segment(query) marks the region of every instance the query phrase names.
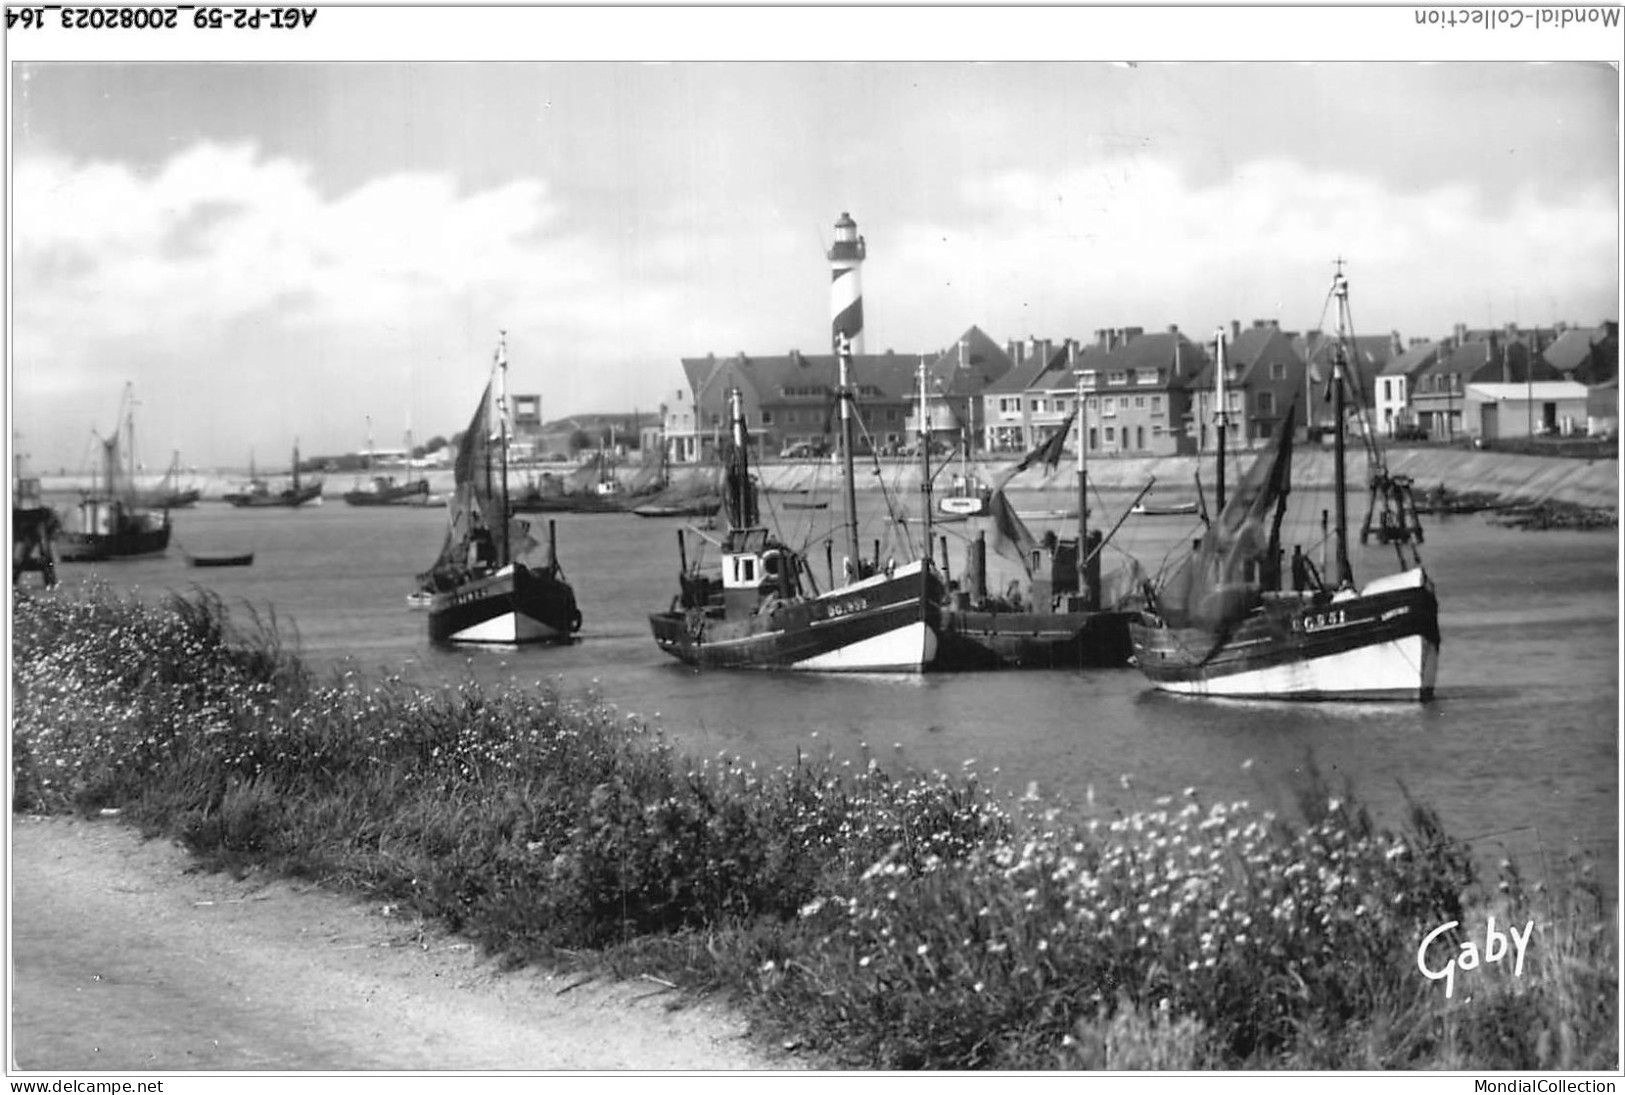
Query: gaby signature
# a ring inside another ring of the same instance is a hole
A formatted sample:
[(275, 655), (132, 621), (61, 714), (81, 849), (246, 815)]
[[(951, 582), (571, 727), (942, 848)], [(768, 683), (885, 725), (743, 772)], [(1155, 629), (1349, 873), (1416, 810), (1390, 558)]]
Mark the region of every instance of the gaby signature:
[(1513, 976), (1521, 976), (1527, 945), (1532, 935), (1534, 924), (1532, 920), (1527, 923), (1521, 935), (1516, 928), (1509, 928), (1507, 934), (1497, 931), (1495, 918), (1491, 915), (1487, 920), (1482, 960), (1475, 941), (1469, 938), (1459, 943), (1459, 954), (1452, 956), (1441, 964), (1429, 965), (1429, 950), (1434, 941), (1459, 926), (1459, 921), (1452, 920), (1429, 932), (1422, 940), (1417, 952), (1417, 966), (1429, 980), (1445, 980), (1447, 1000), (1453, 995), (1455, 973), (1458, 968), (1465, 971), (1505, 960), (1510, 946), (1515, 948)]

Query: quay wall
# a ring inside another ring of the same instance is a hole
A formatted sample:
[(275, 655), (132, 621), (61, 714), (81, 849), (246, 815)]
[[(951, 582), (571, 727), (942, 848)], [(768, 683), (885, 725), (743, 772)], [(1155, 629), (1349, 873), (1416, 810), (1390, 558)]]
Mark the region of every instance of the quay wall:
[[(1617, 511), (1620, 499), (1619, 466), (1617, 459), (1575, 459), (1472, 450), (1418, 447), (1390, 450), (1388, 460), (1391, 472), (1411, 476), (1419, 493), (1442, 484), (1453, 491), (1492, 491), (1502, 503), (1562, 502)], [(1164, 500), (1194, 498), (1197, 472), (1210, 492), (1214, 481), (1212, 458), (1208, 456), (1094, 458), (1088, 462), (1089, 478), (1096, 489), (1136, 491), (1155, 478), (1155, 497)], [(812, 488), (831, 489), (838, 480), (838, 467), (829, 461), (768, 461), (754, 469), (766, 490), (790, 492)], [(877, 474), (874, 460), (859, 462), (858, 490), (918, 490), (919, 466), (908, 461), (882, 460)], [(1293, 467), (1293, 483), (1299, 490), (1331, 487), (1334, 473), (1331, 450), (1299, 448)], [(1029, 469), (1011, 480), (1010, 487), (1025, 492), (1043, 492), (1064, 500), (1075, 490), (1074, 465), (1069, 459), (1047, 477), (1041, 469)], [(216, 499), (245, 479), (240, 473), (200, 473), (196, 479), (205, 500)], [(71, 495), (89, 484), (84, 476), (43, 476), (41, 489), (50, 494)], [(675, 486), (715, 481), (712, 467), (681, 466), (671, 469)], [(353, 472), (325, 474), (327, 502), (334, 503), (358, 481)], [(1348, 481), (1354, 490), (1363, 492), (1366, 480), (1366, 455), (1357, 448), (1349, 453)], [(984, 480), (997, 478), (1013, 469), (1016, 460), (978, 462), (975, 469)], [(427, 472), (433, 491), (451, 490), (450, 469)], [(959, 466), (955, 463), (941, 469), (934, 477), (938, 491), (946, 489)], [(1256, 455), (1242, 452), (1230, 469), (1232, 482)], [(643, 469), (635, 463), (620, 470), (627, 481)], [(526, 481), (529, 472), (518, 468), (510, 479), (516, 486)], [(570, 470), (559, 464), (535, 469), (556, 474)]]

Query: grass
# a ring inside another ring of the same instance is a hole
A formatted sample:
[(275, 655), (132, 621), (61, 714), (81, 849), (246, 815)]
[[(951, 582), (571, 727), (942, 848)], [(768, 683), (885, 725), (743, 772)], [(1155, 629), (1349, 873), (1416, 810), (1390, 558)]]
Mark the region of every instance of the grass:
[[(19, 597), (13, 621), (13, 809), (47, 814), (115, 809), (150, 833), (175, 834), (218, 869), (264, 868), (358, 891), (444, 923), (511, 963), (587, 964), (725, 994), (768, 1036), (833, 1067), (904, 1069), (1617, 1069), (1616, 915), (1581, 865), (1560, 893), (1527, 886), (1510, 860), (1488, 881), (1425, 805), (1413, 804), (1401, 830), (1381, 829), (1349, 793), (1312, 776), (1291, 819), (1239, 802), (1207, 802), (1196, 788), (1128, 814), (1090, 820), (1042, 803), (995, 801), (973, 774), (890, 774), (878, 766), (804, 758), (778, 768), (680, 754), (660, 734), (593, 701), (543, 689), (316, 678), (279, 639), (274, 618), (236, 626), (216, 598), (201, 592), (153, 606), (97, 587), (79, 596)], [(1452, 999), (1417, 970), (1416, 949), (1427, 931), (1459, 921), (1432, 951), (1440, 963), (1483, 932), (1489, 914), (1502, 926), (1536, 922), (1522, 973), (1505, 961), (1457, 971)]]

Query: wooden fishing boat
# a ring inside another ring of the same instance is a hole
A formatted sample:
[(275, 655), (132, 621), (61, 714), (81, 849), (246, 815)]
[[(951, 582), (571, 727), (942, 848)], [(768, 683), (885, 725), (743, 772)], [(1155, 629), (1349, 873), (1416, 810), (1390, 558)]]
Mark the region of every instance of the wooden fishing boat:
[(572, 589), (558, 564), (554, 528), (550, 521), (546, 560), (536, 565), (521, 561), (535, 546), (527, 522), (514, 519), (509, 503), (507, 485), (508, 426), (505, 414), (498, 414), (496, 444), (492, 434), (492, 389), (505, 384), (507, 361), (504, 333), (497, 350), (496, 375), (488, 383), (461, 442), (454, 469), (454, 494), (448, 507), (449, 523), (443, 546), (433, 566), (421, 576), (418, 594), (428, 596), (428, 633), (433, 643), (513, 645), (572, 641), (584, 622)]
[(188, 564), (193, 567), (204, 568), (244, 567), (253, 565), (254, 552), (243, 552), (245, 553), (199, 554), (186, 553)]
[(101, 442), (101, 467), (99, 477), (90, 489), (82, 493), (71, 523), (58, 537), (58, 556), (62, 562), (92, 562), (163, 554), (168, 549), (172, 528), (168, 510), (153, 510), (138, 503), (134, 477), (133, 389), (127, 385), (121, 414), (125, 431), (124, 452), (122, 456), (119, 430)]
[(197, 504), (201, 498), (201, 488), (190, 484), (183, 486), (180, 481), (181, 473), (179, 453), (174, 452), (170, 466), (155, 487), (136, 491), (136, 504), (151, 509), (169, 509), (188, 508)]
[(917, 672), (930, 668), (936, 657), (942, 584), (929, 557), (896, 565), (863, 558), (859, 549), (853, 467), (853, 391), (850, 380), (850, 346), (843, 336), (838, 353), (844, 464), (847, 554), (838, 583), (820, 591), (806, 558), (761, 523), (750, 465), (742, 396), (738, 388), (730, 390), (731, 438), (726, 448), (723, 505), (727, 528), (719, 545), (720, 566), (714, 574), (689, 565), (683, 533), (679, 531), (680, 589), (668, 610), (650, 614), (651, 628), (659, 648), (686, 663), (700, 667), (814, 671)]
[[(1132, 561), (1108, 574), (1102, 574), (1102, 552), (1110, 537), (1088, 527), (1085, 428), (1079, 420), (1077, 452), (1077, 508), (1058, 512), (1078, 521), (1075, 539), (1048, 534), (1040, 541), (1029, 530), (1004, 491), (1011, 478), (1032, 466), (1058, 467), (1077, 409), (1059, 428), (989, 489), (986, 512), (998, 540), (1019, 562), (1024, 576), (998, 592), (988, 586), (986, 530), (968, 543), (966, 564), (942, 617), (941, 669), (1043, 669), (1126, 666), (1131, 659), (1128, 624), (1140, 607), (1138, 590), (1143, 575)], [(1085, 393), (1079, 385), (1077, 407), (1085, 407)], [(928, 464), (922, 477), (929, 491), (930, 477)]]
[(267, 480), (255, 475), (251, 456), (250, 481), (244, 488), (221, 495), (223, 500), (238, 508), (253, 508), (274, 507), (293, 508), (320, 501), (324, 487), (323, 480), (305, 481), (301, 477), (299, 448), (296, 442), (293, 449), (291, 474), (286, 484), (275, 490)]
[(1199, 505), (1194, 501), (1187, 502), (1160, 504), (1141, 502), (1132, 507), (1130, 511), (1133, 515), (1150, 517), (1195, 516), (1199, 514)]
[[(1388, 472), (1373, 429), (1360, 430), (1367, 446), (1371, 503), (1361, 539), (1379, 527), (1382, 542), (1395, 547), (1399, 571), (1357, 586), (1349, 560), (1345, 444), (1345, 402), (1352, 357), (1347, 282), (1339, 264), (1330, 295), (1339, 312), (1333, 368), (1335, 519), (1332, 557), (1323, 576), (1299, 547), (1289, 568), (1282, 565), (1281, 526), (1289, 494), (1294, 407), (1288, 411), (1274, 444), (1254, 462), (1229, 500), (1224, 498), (1222, 469), (1218, 489), (1218, 516), (1193, 550), (1153, 594), (1143, 614), (1130, 627), (1136, 663), (1156, 689), (1191, 695), (1288, 700), (1363, 699), (1428, 700), (1435, 688), (1440, 637), (1436, 594), (1416, 549), (1423, 535), (1411, 498), (1411, 481)], [(1224, 442), (1223, 335), (1218, 341), (1219, 453), (1222, 468)]]

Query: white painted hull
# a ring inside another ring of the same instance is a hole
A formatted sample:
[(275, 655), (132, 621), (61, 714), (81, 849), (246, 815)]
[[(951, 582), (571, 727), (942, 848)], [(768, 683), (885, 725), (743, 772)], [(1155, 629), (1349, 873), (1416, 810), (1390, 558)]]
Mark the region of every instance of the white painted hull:
[(551, 642), (567, 637), (566, 633), (518, 612), (506, 612), (453, 633), (450, 637), (450, 642), (471, 644), (514, 645), (538, 642)]
[(931, 664), (936, 655), (937, 634), (925, 621), (919, 621), (794, 663), (793, 668), (802, 670), (840, 672), (917, 672)]
[(1180, 694), (1217, 697), (1293, 699), (1298, 698), (1338, 698), (1415, 700), (1431, 696), (1436, 683), (1438, 647), (1417, 634), (1404, 638), (1306, 660), (1198, 680), (1157, 682), (1160, 689)]

